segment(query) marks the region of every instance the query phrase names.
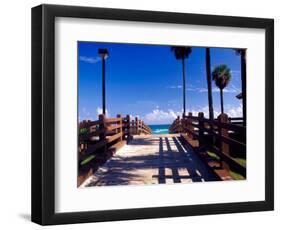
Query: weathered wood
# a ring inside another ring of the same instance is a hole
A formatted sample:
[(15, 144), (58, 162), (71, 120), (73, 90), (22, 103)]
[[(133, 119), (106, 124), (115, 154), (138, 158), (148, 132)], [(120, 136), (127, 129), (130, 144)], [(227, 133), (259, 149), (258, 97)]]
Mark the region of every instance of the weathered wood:
[[(78, 157), (79, 157), (79, 172), (81, 172), (81, 176), (80, 173), (78, 179), (78, 184), (82, 183), (82, 181), (92, 173), (92, 169), (89, 168), (91, 163), (80, 165), (80, 163), (92, 155), (96, 155), (99, 156), (95, 159), (101, 159), (105, 160), (113, 154), (120, 148), (130, 141), (132, 134), (138, 135), (143, 134), (151, 134), (151, 129), (143, 121), (136, 118), (135, 122), (130, 120), (130, 116), (122, 117), (119, 113), (116, 118), (108, 118), (103, 114), (101, 114), (98, 121), (84, 121), (79, 123), (79, 129), (86, 128), (86, 133), (82, 134), (79, 134)], [(98, 140), (94, 139), (94, 137), (98, 137)]]
[[(93, 175), (94, 172), (91, 166), (89, 164), (87, 168), (88, 169), (80, 170), (79, 173), (77, 183), (79, 187), (87, 178), (88, 178)], [(113, 155), (114, 154), (121, 148), (126, 144), (126, 141), (122, 141), (113, 145), (109, 148), (105, 154), (109, 155)], [(82, 160), (78, 161), (81, 162), (81, 161)]]
[(99, 120), (95, 121), (83, 121), (79, 123), (79, 127), (80, 129), (85, 128), (90, 128), (88, 127), (99, 125)]
[[(228, 157), (230, 157), (229, 148), (229, 144), (221, 138), (220, 141), (220, 149), (221, 153), (222, 153)], [(228, 138), (228, 130), (220, 126), (219, 130), (219, 134), (221, 137)], [(229, 122), (228, 117), (226, 114), (220, 114), (220, 117), (219, 115), (218, 119), (221, 124), (223, 123), (227, 123)], [(228, 170), (230, 169), (228, 164), (224, 161), (222, 161), (222, 168)]]
[[(107, 126), (105, 114), (100, 114), (99, 117), (100, 124), (99, 127), (100, 132), (99, 137), (99, 143), (97, 144), (103, 145), (103, 152), (106, 152), (107, 148), (106, 143), (106, 132), (102, 132), (102, 130), (107, 130)], [(98, 149), (94, 149), (96, 150), (92, 150), (92, 152), (93, 152)]]
[[(132, 141), (132, 145), (127, 145), (122, 148), (97, 171), (86, 181), (80, 186), (82, 187), (116, 185), (132, 185), (157, 184), (188, 183), (221, 180), (213, 173), (206, 166), (191, 149), (185, 149), (185, 147), (181, 145), (177, 135), (161, 135), (157, 136), (138, 136)], [(189, 154), (185, 154), (187, 150)], [(146, 147), (149, 143), (149, 148)]]
[(232, 169), (239, 173), (240, 174), (244, 177), (246, 178), (246, 168), (234, 160), (228, 155), (221, 152), (221, 150), (215, 147), (210, 147), (210, 150), (216, 154), (228, 165), (226, 168), (228, 169), (228, 167), (230, 165)]
[(244, 126), (240, 126), (233, 124), (229, 123), (229, 119), (226, 123), (219, 122), (221, 121), (216, 121), (214, 120), (213, 122), (207, 119), (205, 119), (203, 120), (209, 124), (212, 124), (217, 126), (221, 128), (225, 128), (225, 129), (238, 132), (244, 135), (246, 134), (246, 128)]
[(130, 115), (127, 114), (126, 117), (126, 121), (123, 126), (125, 128), (123, 129), (124, 135), (124, 139), (128, 140), (127, 141), (127, 144), (130, 140)]
[(118, 133), (112, 136), (107, 137), (107, 142), (105, 143), (110, 143), (116, 140), (121, 138), (122, 137), (122, 133)]
[(233, 139), (229, 138), (228, 131), (226, 136), (213, 132), (212, 133), (213, 135), (217, 137), (217, 138), (223, 142), (224, 142), (229, 145), (235, 145), (241, 148), (246, 148), (246, 144)]
[[(199, 128), (203, 130), (205, 132), (211, 135), (214, 135), (219, 141), (223, 141), (230, 145), (234, 145), (241, 148), (246, 148), (246, 144), (242, 142), (235, 140), (229, 137), (229, 134), (228, 137), (224, 136), (221, 135), (221, 134), (214, 131), (212, 131), (210, 127), (208, 128), (207, 129), (204, 125), (204, 127), (197, 127)], [(196, 127), (198, 126), (194, 126)], [(222, 125), (221, 127), (223, 127)]]
[(199, 140), (199, 134), (194, 131), (188, 129), (186, 130), (188, 134), (189, 133), (190, 134), (189, 138), (190, 136), (193, 140), (193, 138), (198, 138)]
[(122, 124), (117, 124), (119, 125), (112, 125), (107, 127), (107, 132), (108, 132), (112, 131), (117, 130), (117, 133), (119, 129), (122, 128)]
[(136, 134), (139, 135), (139, 124), (138, 117), (135, 118)]
[[(107, 140), (100, 140), (95, 144), (90, 146), (86, 149), (80, 153), (81, 158), (82, 157), (85, 156), (84, 158), (93, 153), (97, 150), (102, 149), (100, 148), (105, 148), (107, 143), (108, 143)], [(104, 153), (104, 150), (103, 151)]]
[[(223, 114), (218, 117), (218, 119), (212, 121), (204, 117), (203, 113), (199, 113), (197, 117), (191, 115), (193, 114), (188, 114), (188, 116), (183, 116), (180, 121), (178, 116), (174, 121), (169, 129), (170, 133), (180, 133), (184, 134), (187, 133), (187, 138), (190, 144), (193, 140), (193, 139), (198, 140), (199, 144), (198, 146), (201, 150), (213, 152), (219, 156), (221, 160), (221, 164), (226, 173), (231, 169), (245, 177), (246, 177), (246, 168), (241, 165), (234, 160), (233, 160), (231, 156), (230, 147), (237, 151), (237, 149), (242, 153), (246, 151), (246, 143), (242, 140), (245, 140), (246, 136), (246, 127), (230, 123), (231, 120), (235, 121), (241, 119), (232, 119), (228, 118), (226, 114)], [(231, 137), (240, 137), (236, 140)], [(215, 147), (218, 143), (220, 148)]]
[(108, 124), (112, 124), (115, 123), (120, 122), (121, 118), (122, 117), (118, 117), (116, 118), (108, 118), (104, 121)]
[(119, 115), (118, 113), (117, 118), (120, 118), (120, 121), (118, 123), (119, 128), (117, 130), (118, 133), (120, 133), (120, 139), (119, 137), (118, 141), (122, 141), (123, 139), (123, 132), (122, 121), (122, 117), (120, 113)]
[(204, 141), (202, 141), (204, 138), (204, 114), (203, 112), (199, 112), (198, 115), (199, 121), (198, 119), (199, 123), (199, 133), (198, 131), (199, 137), (199, 147), (203, 147), (204, 143)]
[(106, 131), (104, 130), (98, 129), (98, 130), (88, 133), (79, 135), (79, 140), (82, 141), (87, 141), (91, 139), (91, 138), (95, 136), (98, 136), (102, 133)]
[(123, 140), (119, 142), (118, 142), (110, 147), (109, 150), (110, 150), (113, 151), (111, 150), (117, 151), (118, 150), (126, 144), (126, 142), (127, 141)]
[(192, 128), (192, 126), (191, 126), (189, 117), (193, 115), (192, 114), (190, 111), (188, 114), (188, 116), (186, 116), (184, 115), (182, 119), (183, 121), (182, 120), (183, 125), (183, 129), (186, 134), (191, 138), (192, 138), (192, 134), (188, 132), (187, 131), (187, 130), (191, 130)]

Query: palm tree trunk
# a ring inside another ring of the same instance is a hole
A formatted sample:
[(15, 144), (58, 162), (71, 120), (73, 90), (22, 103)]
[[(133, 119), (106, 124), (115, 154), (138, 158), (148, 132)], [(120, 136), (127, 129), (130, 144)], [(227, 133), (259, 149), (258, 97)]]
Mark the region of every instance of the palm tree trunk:
[(209, 117), (211, 121), (214, 119), (213, 103), (212, 94), (212, 88), (211, 75), (211, 71), (210, 54), (210, 48), (206, 48), (206, 73), (207, 81), (208, 93), (208, 97), (209, 113)]
[(224, 112), (223, 101), (223, 89), (220, 89), (220, 93), (221, 107), (221, 114), (225, 113)]
[(242, 96), (243, 112), (243, 126), (246, 126), (246, 50), (242, 50), (240, 56), (241, 54), (241, 76), (242, 92)]
[(183, 88), (182, 86), (183, 92), (183, 114), (185, 117), (186, 113), (186, 84), (185, 80), (186, 82), (185, 75), (185, 62), (183, 57), (182, 60), (182, 66), (183, 82)]

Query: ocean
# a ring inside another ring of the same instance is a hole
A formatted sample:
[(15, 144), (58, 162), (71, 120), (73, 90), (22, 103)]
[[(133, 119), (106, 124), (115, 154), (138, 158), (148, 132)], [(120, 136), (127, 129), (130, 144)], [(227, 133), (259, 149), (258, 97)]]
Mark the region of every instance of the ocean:
[(152, 133), (153, 134), (167, 134), (169, 133), (169, 129), (170, 125), (168, 124), (162, 124), (160, 125), (149, 125), (150, 129), (151, 127)]

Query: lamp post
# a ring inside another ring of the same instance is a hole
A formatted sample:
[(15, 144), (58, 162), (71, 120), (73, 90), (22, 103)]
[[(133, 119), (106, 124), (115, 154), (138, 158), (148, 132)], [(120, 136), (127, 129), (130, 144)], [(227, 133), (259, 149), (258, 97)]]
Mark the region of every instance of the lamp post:
[(106, 106), (105, 89), (105, 59), (107, 59), (109, 55), (107, 49), (99, 49), (98, 52), (99, 55), (102, 59), (102, 112), (105, 116), (106, 110)]

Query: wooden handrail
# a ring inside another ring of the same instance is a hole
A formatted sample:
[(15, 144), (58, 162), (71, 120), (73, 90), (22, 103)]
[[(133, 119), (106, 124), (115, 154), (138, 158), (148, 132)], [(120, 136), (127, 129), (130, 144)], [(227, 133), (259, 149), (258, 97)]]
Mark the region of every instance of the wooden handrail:
[(122, 133), (120, 133), (122, 132), (118, 133), (112, 136), (109, 136), (107, 139), (106, 144), (110, 143), (116, 140), (121, 137), (122, 137)]
[[(95, 153), (98, 149), (100, 151), (101, 148), (103, 148), (102, 152), (109, 148), (111, 143), (116, 142), (120, 142), (124, 140), (130, 141), (132, 135), (151, 134), (151, 130), (149, 126), (148, 126), (141, 120), (137, 118), (131, 121), (130, 116), (123, 117), (119, 115), (115, 118), (107, 118), (101, 114), (99, 120), (95, 121), (83, 121), (79, 123), (79, 129), (85, 129), (85, 133), (79, 134), (79, 151), (79, 155), (83, 156)], [(92, 138), (97, 137), (94, 139)]]
[(116, 117), (118, 118), (106, 118), (106, 123), (111, 124), (113, 124), (117, 122), (119, 122), (123, 119), (120, 117)]
[(232, 121), (233, 120), (243, 120), (243, 117), (229, 117), (228, 119)]
[(124, 118), (120, 114), (115, 118), (108, 118), (104, 115), (99, 115), (99, 120), (93, 121), (83, 121), (79, 123), (79, 147), (78, 145), (79, 171), (78, 184), (80, 184), (92, 173), (91, 168), (89, 165), (93, 164), (92, 161), (88, 162), (87, 160), (92, 156), (96, 156), (91, 158), (92, 159), (98, 158), (107, 159), (108, 155), (112, 154), (120, 148), (125, 144), (131, 140), (133, 135), (139, 135), (143, 134), (148, 135), (152, 133), (151, 128), (141, 120), (137, 118), (131, 121), (131, 117), (127, 114)]
[(245, 167), (241, 165), (226, 154), (220, 151), (218, 148), (214, 147), (210, 147), (210, 150), (219, 156), (224, 161), (231, 166), (233, 170), (234, 170), (243, 176), (246, 177), (246, 169)]
[[(230, 170), (230, 168), (234, 170), (246, 178), (246, 168), (234, 160), (231, 156), (232, 147), (233, 148), (239, 151), (244, 154), (246, 150), (246, 128), (239, 121), (243, 120), (243, 118), (228, 118), (227, 114), (222, 114), (216, 119), (212, 120), (205, 118), (203, 113), (199, 113), (198, 116), (193, 116), (191, 112), (187, 115), (183, 115), (182, 118), (178, 116), (173, 122), (169, 129), (169, 133), (175, 133), (188, 134), (186, 135), (192, 139), (189, 140), (198, 140), (199, 149), (203, 149), (208, 150), (215, 153), (220, 158), (222, 162), (223, 168)], [(215, 146), (219, 144), (219, 147)]]
[(85, 120), (79, 123), (79, 127), (80, 129), (85, 128), (90, 128), (88, 127), (99, 125), (99, 120), (95, 121)]
[(95, 130), (95, 131), (83, 134), (80, 134), (79, 139), (81, 141), (87, 141), (91, 139), (92, 137), (97, 136), (102, 132), (105, 132), (105, 130)]
[(228, 129), (228, 130), (240, 132), (241, 134), (245, 134), (246, 132), (246, 128), (243, 126), (239, 126), (234, 124), (228, 123), (224, 123), (214, 120), (215, 121), (211, 121), (208, 119), (204, 118), (204, 122), (218, 126), (218, 127)]
[(119, 129), (124, 126), (121, 124), (118, 125), (116, 125), (107, 127), (107, 131), (113, 131), (117, 129)]

